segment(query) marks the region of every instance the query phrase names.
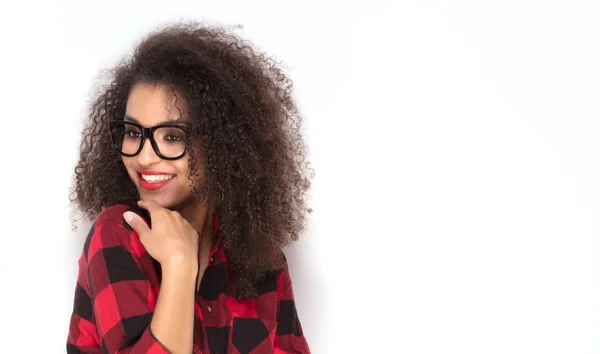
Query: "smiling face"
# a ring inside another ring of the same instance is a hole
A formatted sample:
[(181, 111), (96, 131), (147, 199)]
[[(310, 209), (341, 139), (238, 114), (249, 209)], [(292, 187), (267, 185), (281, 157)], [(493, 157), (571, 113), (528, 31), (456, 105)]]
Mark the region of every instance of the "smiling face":
[[(137, 189), (142, 200), (154, 200), (162, 207), (174, 210), (180, 210), (192, 202), (194, 198), (191, 187), (188, 152), (182, 158), (175, 160), (165, 160), (158, 156), (154, 150), (149, 139), (146, 139), (140, 152), (136, 156), (130, 157), (122, 156), (122, 160), (130, 177)], [(138, 83), (131, 89), (126, 106), (125, 120), (137, 123), (146, 128), (162, 124), (186, 124), (180, 112), (175, 108), (165, 87)], [(171, 131), (162, 129), (155, 132), (154, 137), (158, 144), (164, 146), (165, 150), (174, 146), (177, 135)], [(139, 134), (131, 130), (125, 136), (124, 146), (128, 143), (139, 147)], [(165, 153), (161, 147), (160, 152)]]

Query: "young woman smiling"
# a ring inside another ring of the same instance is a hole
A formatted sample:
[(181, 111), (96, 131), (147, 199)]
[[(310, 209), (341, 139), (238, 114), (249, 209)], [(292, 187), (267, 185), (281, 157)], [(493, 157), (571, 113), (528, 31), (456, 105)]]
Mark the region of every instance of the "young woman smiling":
[(137, 46), (131, 56), (125, 58), (109, 73), (108, 80), (92, 102), (81, 145), (80, 158), (75, 171), (72, 201), (93, 223), (79, 260), (79, 272), (67, 344), (67, 353), (310, 353), (296, 311), (289, 270), (281, 248), (297, 238), (304, 228), (307, 213), (306, 198), (312, 176), (300, 131), (302, 121), (292, 97), (292, 84), (274, 60), (257, 51), (251, 44), (225, 29), (194, 23), (169, 25), (149, 34)]

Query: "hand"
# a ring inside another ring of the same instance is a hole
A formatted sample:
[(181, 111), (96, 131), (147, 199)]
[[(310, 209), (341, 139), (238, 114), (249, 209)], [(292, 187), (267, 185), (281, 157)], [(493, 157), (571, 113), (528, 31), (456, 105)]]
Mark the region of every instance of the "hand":
[(127, 222), (138, 234), (142, 243), (149, 254), (163, 266), (175, 264), (183, 262), (191, 262), (197, 264), (198, 244), (198, 232), (176, 211), (172, 211), (162, 207), (154, 201), (146, 201), (140, 200), (137, 205), (149, 211), (152, 225), (152, 229), (150, 229), (144, 220), (138, 215), (130, 211), (124, 213), (123, 216)]

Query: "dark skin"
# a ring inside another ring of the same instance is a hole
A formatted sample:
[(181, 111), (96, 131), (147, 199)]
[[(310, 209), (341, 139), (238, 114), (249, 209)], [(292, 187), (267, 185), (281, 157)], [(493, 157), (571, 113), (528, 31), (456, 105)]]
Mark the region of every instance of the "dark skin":
[[(164, 209), (176, 211), (175, 217), (182, 219), (192, 228), (188, 228), (188, 235), (182, 235), (183, 239), (191, 242), (194, 237), (193, 232), (200, 231), (201, 235), (199, 251), (199, 272), (197, 289), (199, 289), (201, 279), (207, 266), (213, 239), (214, 215), (214, 206), (210, 206), (198, 201), (193, 194), (189, 179), (190, 173), (188, 162), (190, 156), (184, 156), (177, 160), (163, 160), (155, 153), (148, 138), (137, 156), (131, 157), (122, 157), (123, 163), (142, 200), (155, 202), (151, 204), (155, 212)], [(133, 121), (146, 127), (151, 127), (161, 123), (180, 122), (180, 117), (172, 104), (164, 87), (139, 84), (133, 87), (128, 98), (126, 108), (126, 120)], [(146, 239), (144, 245), (152, 256), (160, 262), (171, 262), (173, 257), (180, 257), (196, 259), (195, 247), (190, 246), (185, 240), (174, 238), (167, 238), (151, 230), (152, 236)], [(141, 184), (140, 170), (148, 170), (172, 174), (170, 180), (165, 186), (155, 190), (146, 189)], [(163, 225), (154, 224), (154, 228), (160, 227), (165, 230), (175, 229), (171, 222)], [(148, 203), (142, 203), (138, 206), (148, 209)], [(201, 158), (198, 153), (197, 158)]]
[[(193, 305), (194, 299), (190, 287), (199, 290), (202, 277), (207, 266), (213, 239), (214, 207), (201, 202), (193, 195), (189, 177), (199, 178), (190, 174), (188, 163), (189, 155), (176, 160), (165, 160), (159, 157), (151, 146), (150, 139), (145, 140), (141, 151), (134, 157), (122, 157), (123, 163), (141, 198), (137, 205), (149, 211), (152, 222), (152, 229), (138, 216), (131, 212), (126, 212), (123, 217), (139, 235), (142, 243), (150, 255), (160, 263), (163, 273), (162, 285), (151, 326), (154, 335), (174, 352), (190, 352), (193, 333)], [(126, 116), (147, 128), (163, 123), (176, 121), (180, 118), (170, 106), (167, 91), (163, 87), (139, 84), (133, 87), (127, 101)], [(145, 189), (142, 179), (147, 180), (149, 184), (158, 183), (152, 179), (163, 178), (158, 173), (168, 173), (168, 183), (157, 189)], [(138, 171), (154, 171), (155, 174), (142, 173)], [(197, 284), (192, 284), (192, 278), (198, 278)]]
[(189, 353), (192, 349), (193, 339), (194, 313), (193, 309), (195, 298), (193, 291), (196, 287), (195, 278), (199, 269), (195, 255), (198, 251), (198, 234), (188, 222), (176, 211), (172, 211), (162, 207), (154, 201), (143, 201), (138, 202), (139, 206), (149, 211), (152, 222), (152, 229), (138, 216), (130, 212), (124, 213), (124, 218), (138, 234), (142, 243), (149, 254), (160, 262), (162, 273), (161, 288), (151, 322), (150, 327), (155, 337), (165, 345), (172, 353)]

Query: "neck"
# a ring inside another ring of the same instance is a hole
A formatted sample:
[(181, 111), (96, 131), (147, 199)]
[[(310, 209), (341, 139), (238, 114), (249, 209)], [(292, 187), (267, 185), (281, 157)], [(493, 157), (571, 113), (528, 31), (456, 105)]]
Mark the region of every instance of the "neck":
[(183, 218), (187, 220), (195, 230), (201, 232), (202, 244), (206, 242), (212, 243), (214, 227), (214, 208), (211, 208), (206, 205), (198, 203), (193, 203), (181, 208), (179, 211)]

